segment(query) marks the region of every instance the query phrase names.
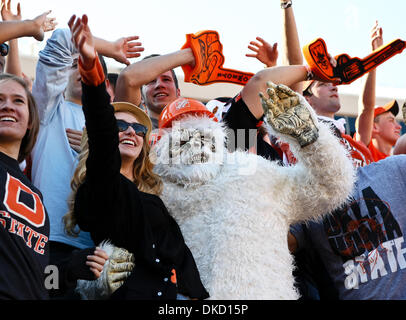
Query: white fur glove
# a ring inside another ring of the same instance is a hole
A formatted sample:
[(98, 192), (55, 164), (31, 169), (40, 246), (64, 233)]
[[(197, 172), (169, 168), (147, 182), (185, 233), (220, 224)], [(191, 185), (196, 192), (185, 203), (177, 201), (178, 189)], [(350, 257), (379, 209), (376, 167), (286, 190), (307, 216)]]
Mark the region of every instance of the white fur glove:
[(308, 108), (310, 107), (304, 98), (283, 84), (277, 85), (270, 82), (267, 82), (268, 89), (267, 90), (268, 98), (265, 98), (263, 94), (259, 93), (266, 120), (276, 133), (284, 134), (293, 137), (303, 148), (317, 140), (319, 135), (317, 127), (311, 113)]

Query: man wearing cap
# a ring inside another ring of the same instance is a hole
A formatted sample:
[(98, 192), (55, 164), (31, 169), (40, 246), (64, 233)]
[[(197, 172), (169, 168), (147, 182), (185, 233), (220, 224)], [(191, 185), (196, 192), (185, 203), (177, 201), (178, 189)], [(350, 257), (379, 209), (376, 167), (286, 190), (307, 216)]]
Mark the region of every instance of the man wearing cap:
[(372, 162), (372, 157), (369, 150), (361, 143), (354, 140), (351, 136), (346, 134), (345, 129), (345, 121), (338, 119), (339, 120), (334, 119), (335, 114), (340, 110), (341, 106), (337, 86), (332, 83), (317, 81), (307, 81), (303, 88), (303, 94), (315, 111), (319, 120), (330, 124), (332, 129), (340, 139), (352, 156), (354, 164), (357, 167), (364, 166)]
[[(401, 127), (395, 119), (399, 111), (399, 107), (397, 101), (393, 100), (382, 106), (375, 106), (376, 96), (375, 98), (376, 86), (376, 68), (366, 75), (359, 101), (359, 107), (358, 116), (356, 122), (356, 139), (362, 142), (367, 146), (371, 153), (374, 161), (378, 161), (391, 155), (393, 147), (400, 136)], [(377, 22), (372, 30), (371, 40), (372, 50), (376, 49), (383, 45), (382, 29)]]
[[(365, 136), (360, 136), (363, 141), (368, 147), (373, 157), (374, 161), (378, 161), (385, 158), (390, 155), (391, 155), (393, 146), (395, 145), (400, 136), (401, 126), (395, 119), (399, 111), (399, 106), (395, 99), (383, 106), (374, 107), (373, 124), (370, 137), (371, 137), (368, 145)], [(360, 122), (359, 127), (362, 125)]]
[(393, 100), (382, 106), (371, 107), (364, 103), (362, 105), (362, 110), (359, 114), (356, 123), (357, 130), (356, 137), (366, 145), (370, 151), (374, 161), (382, 160), (392, 154), (392, 150), (400, 136), (401, 129), (401, 125), (397, 122), (396, 117), (399, 111), (399, 107), (396, 100)]

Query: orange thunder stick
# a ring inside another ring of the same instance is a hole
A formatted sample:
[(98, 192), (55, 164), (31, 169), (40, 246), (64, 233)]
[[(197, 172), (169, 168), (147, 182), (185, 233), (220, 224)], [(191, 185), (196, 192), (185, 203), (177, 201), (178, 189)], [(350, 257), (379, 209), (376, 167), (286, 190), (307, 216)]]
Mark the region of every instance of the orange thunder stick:
[(346, 54), (342, 54), (335, 57), (338, 66), (333, 67), (330, 62), (326, 45), (323, 39), (319, 38), (304, 47), (303, 50), (304, 56), (313, 73), (322, 79), (339, 84), (348, 84), (364, 75), (395, 55), (402, 52), (406, 46), (406, 42), (399, 39), (394, 40), (386, 45), (379, 47), (363, 59), (360, 59), (356, 57), (352, 58)]

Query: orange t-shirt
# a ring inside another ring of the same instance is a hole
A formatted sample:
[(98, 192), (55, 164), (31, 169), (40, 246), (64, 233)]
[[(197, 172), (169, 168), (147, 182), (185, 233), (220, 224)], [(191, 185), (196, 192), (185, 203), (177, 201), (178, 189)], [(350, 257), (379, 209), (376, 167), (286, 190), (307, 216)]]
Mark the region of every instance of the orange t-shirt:
[(373, 161), (377, 162), (378, 161), (384, 159), (390, 155), (388, 155), (380, 151), (374, 146), (372, 142), (370, 142), (369, 146), (368, 144), (368, 149), (369, 149), (373, 158)]

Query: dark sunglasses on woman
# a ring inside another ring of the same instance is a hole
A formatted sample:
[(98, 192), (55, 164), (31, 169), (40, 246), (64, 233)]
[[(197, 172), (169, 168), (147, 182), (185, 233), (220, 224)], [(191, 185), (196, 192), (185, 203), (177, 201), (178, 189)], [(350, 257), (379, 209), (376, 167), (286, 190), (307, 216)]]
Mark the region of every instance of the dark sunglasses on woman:
[(127, 123), (126, 121), (117, 119), (117, 124), (119, 132), (123, 132), (127, 130), (129, 126), (131, 126), (137, 135), (144, 138), (147, 132), (147, 128), (143, 125), (138, 123)]

